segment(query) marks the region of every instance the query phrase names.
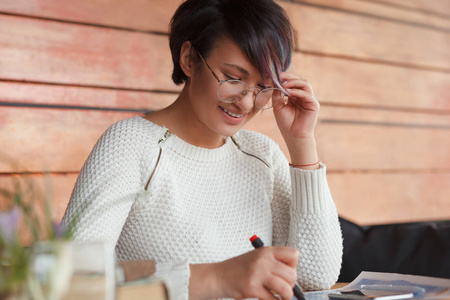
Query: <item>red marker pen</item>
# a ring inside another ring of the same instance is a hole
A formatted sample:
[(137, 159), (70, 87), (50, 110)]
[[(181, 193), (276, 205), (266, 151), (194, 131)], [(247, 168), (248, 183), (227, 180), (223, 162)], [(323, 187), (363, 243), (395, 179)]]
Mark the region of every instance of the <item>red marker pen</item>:
[[(298, 300), (305, 300), (305, 297), (300, 286), (296, 283), (293, 289), (294, 295)], [(251, 242), (255, 249), (258, 248), (263, 247), (264, 245), (264, 244), (260, 238), (256, 235), (253, 235), (250, 239)]]

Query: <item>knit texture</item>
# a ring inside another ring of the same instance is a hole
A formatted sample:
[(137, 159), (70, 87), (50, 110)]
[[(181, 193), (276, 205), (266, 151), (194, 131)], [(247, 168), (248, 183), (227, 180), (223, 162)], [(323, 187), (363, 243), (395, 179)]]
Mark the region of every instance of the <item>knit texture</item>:
[(115, 243), (118, 260), (153, 260), (161, 264), (159, 275), (168, 282), (177, 281), (168, 285), (179, 287), (170, 293), (178, 295), (176, 299), (187, 299), (189, 271), (176, 271), (183, 262), (196, 263), (218, 262), (253, 250), (248, 238), (256, 234), (268, 245), (287, 245), (299, 249), (298, 282), (306, 290), (327, 289), (335, 283), (339, 274), (342, 255), (342, 238), (336, 210), (326, 181), (326, 166), (322, 164), (320, 170), (302, 170), (289, 167), (287, 160), (277, 145), (269, 138), (256, 132), (241, 130), (233, 136), (234, 141), (228, 136), (224, 145), (216, 149), (199, 148), (185, 142), (173, 134), (164, 139), (166, 129), (138, 116), (115, 123), (105, 132), (95, 146), (80, 173), (63, 220), (66, 225), (76, 221), (74, 236), (77, 240), (88, 241), (101, 240)]

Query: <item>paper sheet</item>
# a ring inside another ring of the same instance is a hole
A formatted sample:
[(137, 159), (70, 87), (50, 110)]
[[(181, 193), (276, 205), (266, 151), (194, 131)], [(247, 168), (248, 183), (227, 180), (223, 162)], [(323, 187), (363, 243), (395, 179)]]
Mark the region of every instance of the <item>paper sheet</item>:
[(339, 289), (314, 292), (306, 292), (305, 296), (307, 300), (328, 300), (328, 294), (337, 291), (347, 291), (359, 289), (363, 285), (381, 285), (404, 286), (413, 286), (425, 289), (425, 297), (420, 299), (450, 299), (450, 279), (435, 278), (423, 276), (407, 275), (392, 273), (363, 272), (349, 284)]

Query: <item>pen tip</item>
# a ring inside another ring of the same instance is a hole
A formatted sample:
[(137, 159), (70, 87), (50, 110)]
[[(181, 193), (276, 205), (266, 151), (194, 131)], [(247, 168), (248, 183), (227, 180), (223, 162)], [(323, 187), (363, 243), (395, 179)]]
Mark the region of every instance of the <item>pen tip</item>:
[(251, 243), (252, 242), (257, 239), (258, 239), (258, 236), (257, 235), (253, 235), (250, 239)]

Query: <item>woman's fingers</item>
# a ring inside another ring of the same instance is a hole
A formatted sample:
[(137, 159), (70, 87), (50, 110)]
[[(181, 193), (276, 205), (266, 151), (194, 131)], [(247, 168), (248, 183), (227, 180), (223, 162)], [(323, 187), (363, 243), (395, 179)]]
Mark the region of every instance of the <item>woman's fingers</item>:
[(282, 84), (284, 88), (288, 89), (293, 88), (297, 88), (305, 90), (313, 94), (313, 90), (311, 84), (306, 80), (295, 75), (288, 73), (282, 73), (281, 79), (283, 82)]
[(283, 299), (287, 300), (291, 300), (293, 297), (293, 290), (292, 286), (286, 284), (286, 283), (282, 278), (277, 276), (273, 276), (272, 278), (263, 283), (266, 289), (270, 290), (273, 293), (280, 296)]
[(289, 284), (289, 285), (293, 286), (297, 279), (297, 274), (296, 269), (295, 267), (291, 267), (280, 262), (278, 262), (274, 267), (272, 273), (274, 275), (280, 278), (281, 278)]
[(282, 299), (292, 299), (293, 295), (293, 291), (292, 289), (297, 278), (296, 268), (298, 261), (298, 251), (289, 247), (271, 247), (265, 249), (270, 252), (271, 256), (267, 266), (269, 273), (263, 283), (264, 287), (274, 293), (282, 297)]
[(290, 104), (296, 107), (301, 108), (307, 110), (317, 110), (320, 106), (319, 102), (314, 98), (312, 94), (306, 91), (298, 89), (292, 89), (288, 91), (290, 94), (289, 99), (287, 104)]
[(222, 290), (227, 294), (224, 296), (235, 298), (248, 298), (275, 299), (273, 293), (278, 294), (284, 299), (292, 299), (292, 288), (296, 280), (296, 268), (298, 260), (298, 253), (295, 249), (287, 247), (262, 247), (218, 264), (221, 266), (219, 271), (221, 280), (225, 285)]
[[(255, 291), (254, 296), (251, 297), (265, 300), (278, 300), (280, 299), (276, 297), (277, 293), (273, 292), (274, 291), (270, 289), (263, 285), (259, 288), (259, 289)], [(292, 298), (288, 299), (291, 300)]]
[(289, 95), (289, 102), (294, 105), (300, 104), (299, 108), (315, 110), (320, 105), (314, 95), (312, 87), (309, 82), (299, 77), (289, 73), (282, 73), (283, 87), (288, 91)]
[(295, 269), (298, 263), (298, 258), (299, 254), (297, 250), (293, 248), (289, 247), (270, 247), (274, 250), (273, 255), (276, 260), (283, 263), (288, 266)]

